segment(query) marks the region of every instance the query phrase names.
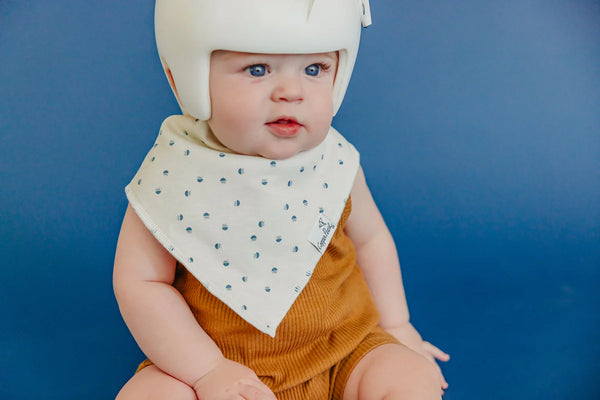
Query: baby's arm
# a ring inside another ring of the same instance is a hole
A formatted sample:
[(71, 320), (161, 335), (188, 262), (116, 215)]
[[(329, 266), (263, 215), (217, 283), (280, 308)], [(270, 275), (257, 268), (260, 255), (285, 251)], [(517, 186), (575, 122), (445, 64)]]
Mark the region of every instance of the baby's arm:
[[(435, 358), (444, 361), (448, 360), (449, 356), (431, 344), (423, 341), (418, 333), (409, 322), (409, 313), (402, 281), (400, 266), (394, 241), (373, 199), (366, 182), (362, 167), (358, 173), (351, 193), (353, 206), (352, 211), (345, 228), (346, 232), (355, 245), (357, 256), (357, 262), (368, 285), (375, 303), (380, 313), (380, 325), (395, 336), (404, 344), (423, 355), (433, 362)], [(447, 385), (442, 375), (443, 387)]]
[(121, 312), (126, 323), (140, 347), (159, 369), (193, 388), (199, 394), (211, 393), (210, 398), (221, 399), (214, 392), (229, 389), (241, 391), (254, 391), (258, 393), (248, 398), (263, 399), (275, 399), (271, 392), (256, 376), (251, 370), (242, 365), (226, 359), (214, 342), (204, 331), (196, 321), (189, 307), (181, 295), (172, 285), (175, 277), (176, 261), (164, 247), (160, 245), (143, 224), (132, 209), (128, 207), (123, 221), (116, 252), (113, 281), (115, 293)]

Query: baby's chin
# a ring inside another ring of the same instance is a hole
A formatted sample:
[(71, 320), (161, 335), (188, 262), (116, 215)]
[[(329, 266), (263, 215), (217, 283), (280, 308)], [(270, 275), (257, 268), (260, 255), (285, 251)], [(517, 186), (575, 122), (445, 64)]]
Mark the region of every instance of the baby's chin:
[(267, 159), (280, 161), (278, 160), (285, 160), (291, 158), (305, 150), (300, 150), (302, 151), (291, 151), (285, 152), (281, 151), (275, 152), (271, 152), (265, 151), (260, 153), (255, 155), (266, 159)]
[(313, 146), (305, 148), (296, 146), (274, 146), (274, 148), (268, 148), (258, 152), (256, 155), (267, 159), (276, 160), (283, 160), (291, 158), (299, 154), (317, 147), (321, 143), (318, 143)]

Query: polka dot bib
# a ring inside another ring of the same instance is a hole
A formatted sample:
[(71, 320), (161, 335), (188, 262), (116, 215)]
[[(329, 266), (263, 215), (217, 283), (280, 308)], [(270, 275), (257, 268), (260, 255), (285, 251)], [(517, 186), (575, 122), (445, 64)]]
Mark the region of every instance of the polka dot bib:
[(231, 153), (216, 141), (204, 121), (195, 121), (192, 117), (179, 115), (167, 118), (163, 123), (157, 139), (134, 178), (125, 190), (130, 203), (140, 218), (161, 244), (213, 294), (248, 322), (264, 333), (274, 337), (276, 329), (308, 281), (320, 257), (332, 236), (352, 187), (359, 164), (359, 154), (333, 127), (323, 142), (316, 147), (284, 160), (274, 160)]

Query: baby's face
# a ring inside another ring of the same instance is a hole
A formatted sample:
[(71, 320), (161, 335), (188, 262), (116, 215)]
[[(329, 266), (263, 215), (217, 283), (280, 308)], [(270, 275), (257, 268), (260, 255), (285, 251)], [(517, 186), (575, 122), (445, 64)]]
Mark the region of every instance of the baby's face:
[(333, 115), (332, 93), (338, 60), (337, 52), (310, 54), (262, 54), (216, 51), (211, 55), (210, 76), (211, 114), (208, 124), (215, 135), (226, 147), (239, 154), (256, 155), (271, 159), (286, 159), (298, 153), (315, 147), (323, 141), (327, 134)]

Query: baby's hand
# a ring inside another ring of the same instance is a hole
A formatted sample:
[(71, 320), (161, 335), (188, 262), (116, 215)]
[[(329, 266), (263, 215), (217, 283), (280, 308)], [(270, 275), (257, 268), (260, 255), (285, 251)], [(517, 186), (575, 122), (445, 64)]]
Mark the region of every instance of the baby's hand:
[(239, 363), (223, 358), (215, 367), (202, 377), (196, 381), (193, 387), (199, 400), (236, 400), (240, 399), (253, 400), (277, 400), (273, 393), (266, 385), (262, 383), (254, 372), (249, 368)]
[(450, 356), (429, 342), (423, 341), (420, 335), (412, 325), (410, 322), (408, 322), (399, 326), (385, 329), (401, 342), (412, 350), (422, 355), (435, 365), (438, 369), (441, 381), (441, 389), (447, 389), (448, 384), (443, 375), (439, 366), (435, 360), (446, 361), (450, 360)]

